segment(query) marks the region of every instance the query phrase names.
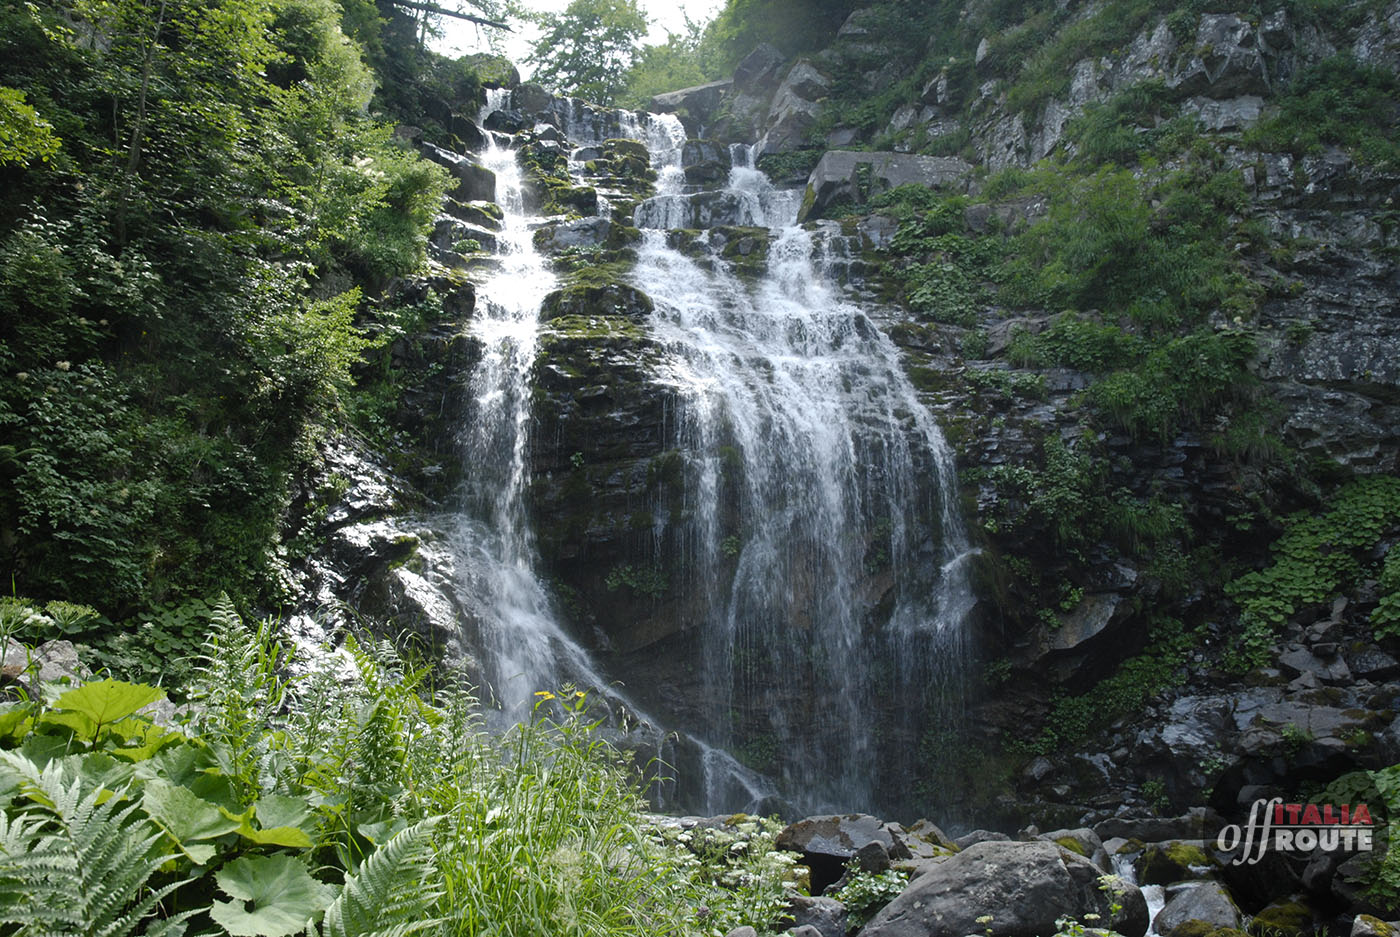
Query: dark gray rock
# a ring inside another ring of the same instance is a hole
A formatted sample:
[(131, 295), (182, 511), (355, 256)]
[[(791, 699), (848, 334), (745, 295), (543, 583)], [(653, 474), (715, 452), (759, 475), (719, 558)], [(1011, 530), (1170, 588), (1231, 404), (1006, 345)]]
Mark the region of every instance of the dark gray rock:
[(794, 928), (812, 928), (822, 937), (846, 937), (847, 913), (845, 906), (837, 899), (822, 897), (796, 896), (788, 906), (788, 912), (792, 918)]
[[(907, 184), (915, 184), (958, 192), (967, 191), (973, 167), (962, 159), (947, 157), (931, 157), (884, 152), (830, 151), (823, 155), (808, 180), (808, 191), (799, 220), (816, 219), (836, 199), (844, 196), (859, 204), (876, 194)], [(868, 188), (864, 178), (868, 166)]]
[(1242, 921), (1241, 913), (1226, 889), (1219, 882), (1207, 882), (1183, 890), (1169, 900), (1155, 920), (1155, 932), (1163, 937), (1176, 937), (1175, 930), (1192, 921), (1204, 922), (1214, 928), (1240, 928)]
[(719, 108), (733, 86), (733, 82), (725, 80), (705, 84), (655, 96), (650, 100), (649, 109), (655, 113), (669, 113), (684, 112), (703, 124), (708, 123)]
[(560, 250), (571, 248), (600, 246), (607, 244), (615, 226), (607, 218), (594, 217), (573, 220), (545, 226), (536, 231), (534, 238), (536, 246), (542, 250)]
[(1012, 840), (1009, 835), (998, 831), (975, 830), (954, 839), (954, 844), (960, 850), (964, 850), (973, 845), (985, 842), (1004, 842)]
[[(866, 937), (962, 937), (969, 934), (988, 934), (992, 937), (1036, 937), (1057, 932), (1056, 920), (1066, 916), (1081, 920), (1088, 914), (1098, 914), (1101, 925), (1131, 937), (1140, 937), (1148, 927), (1146, 904), (1137, 886), (1119, 882), (1120, 894), (1111, 897), (1100, 886), (1101, 870), (1087, 859), (1045, 842), (985, 842), (975, 844), (926, 872), (878, 914), (861, 933)], [(1110, 907), (1116, 903), (1123, 905), (1116, 915)]]
[(786, 59), (782, 53), (768, 43), (762, 43), (744, 58), (736, 68), (733, 78), (733, 87), (740, 91), (750, 93), (760, 92), (773, 81)]
[(420, 144), (419, 148), (424, 157), (447, 169), (457, 181), (456, 187), (449, 193), (450, 197), (460, 202), (481, 201), (492, 202), (496, 201), (496, 181), (494, 173), (466, 157), (425, 142)]

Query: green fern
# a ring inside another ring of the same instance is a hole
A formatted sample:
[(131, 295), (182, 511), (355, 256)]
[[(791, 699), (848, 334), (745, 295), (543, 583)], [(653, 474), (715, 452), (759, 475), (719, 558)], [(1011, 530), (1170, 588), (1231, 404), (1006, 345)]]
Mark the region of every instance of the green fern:
[[(5, 766), (13, 771), (32, 807), (12, 818), (0, 818), (0, 923), (17, 925), (16, 937), (67, 935), (75, 937), (128, 937), (157, 910), (161, 900), (185, 882), (175, 882), (158, 889), (149, 888), (149, 880), (169, 857), (155, 852), (162, 835), (137, 814), (137, 804), (98, 785), (84, 794), (82, 778), (67, 781), (58, 762), (42, 769), (21, 755), (5, 753)], [(146, 934), (177, 935), (189, 913), (156, 923)]]
[(290, 653), (273, 637), (274, 622), (265, 619), (254, 632), (245, 626), (227, 595), (223, 594), (210, 606), (211, 635), (205, 643), (191, 695), (202, 713), (195, 723), (213, 747), (223, 772), (236, 780), (245, 803), (257, 797), (259, 764), (267, 749), (274, 716), (283, 705), (288, 685), (280, 675), (290, 660)]
[(429, 910), (443, 893), (427, 881), (435, 874), (431, 834), (439, 818), (428, 818), (398, 833), (364, 861), (347, 880), (340, 894), (327, 910), (322, 923), (322, 937), (403, 937), (438, 925), (441, 921), (427, 916)]

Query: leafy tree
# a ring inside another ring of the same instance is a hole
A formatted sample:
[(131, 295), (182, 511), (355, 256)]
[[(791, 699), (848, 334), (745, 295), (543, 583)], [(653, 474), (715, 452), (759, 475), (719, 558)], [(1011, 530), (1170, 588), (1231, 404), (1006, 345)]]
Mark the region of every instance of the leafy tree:
[(12, 162), (23, 163), (36, 158), (46, 162), (58, 151), (59, 142), (52, 132), (52, 125), (38, 115), (34, 108), (26, 104), (23, 92), (7, 87), (0, 87), (0, 165)]
[(527, 62), (535, 67), (535, 78), (544, 85), (603, 104), (612, 104), (627, 82), (627, 72), (637, 58), (637, 42), (646, 32), (649, 23), (636, 0), (573, 0), (562, 14), (540, 14), (537, 20), (544, 30), (541, 38), (536, 41)]
[(626, 76), (626, 89), (618, 102), (624, 106), (644, 108), (652, 96), (720, 79), (726, 72), (727, 60), (712, 31), (687, 17), (685, 32), (669, 34), (667, 43), (644, 46)]

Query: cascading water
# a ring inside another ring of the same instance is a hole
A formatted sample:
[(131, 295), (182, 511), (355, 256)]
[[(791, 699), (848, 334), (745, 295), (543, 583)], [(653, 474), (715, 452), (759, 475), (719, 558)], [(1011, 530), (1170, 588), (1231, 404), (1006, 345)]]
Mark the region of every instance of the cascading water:
[[(715, 740), (781, 776), (781, 786), (803, 809), (850, 809), (897, 802), (880, 774), (908, 779), (915, 749), (938, 739), (956, 715), (963, 620), (972, 603), (966, 575), (967, 542), (957, 508), (951, 456), (938, 428), (901, 369), (898, 352), (858, 308), (842, 302), (814, 262), (813, 235), (799, 226), (781, 227), (769, 249), (766, 274), (747, 284), (703, 236), (682, 255), (668, 230), (694, 220), (693, 203), (714, 194), (669, 191), (640, 205), (635, 216), (645, 235), (633, 279), (656, 301), (654, 332), (671, 354), (670, 377), (684, 400), (675, 443), (689, 457), (686, 589), (702, 597), (705, 682)], [(746, 224), (792, 225), (797, 199), (778, 191), (745, 160), (732, 171), (725, 197)], [(652, 149), (653, 163), (665, 175), (673, 153)], [(886, 736), (877, 759), (876, 738)]]
[[(701, 788), (704, 809), (718, 811), (769, 805), (775, 788), (725, 751), (780, 778), (784, 797), (800, 810), (864, 808), (897, 803), (885, 788), (895, 777), (906, 787), (916, 752), (955, 718), (963, 617), (971, 604), (964, 561), (967, 555), (947, 445), (901, 369), (898, 352), (859, 309), (843, 301), (829, 283), (825, 242), (794, 224), (798, 195), (774, 189), (745, 148), (735, 148), (727, 187), (714, 193), (687, 186), (682, 163), (687, 137), (674, 116), (613, 114), (619, 133), (645, 142), (658, 175), (657, 193), (635, 210), (644, 237), (632, 278), (657, 304), (650, 331), (668, 353), (659, 380), (672, 384), (680, 401), (672, 443), (685, 457), (685, 511), (660, 521), (676, 526), (685, 553), (677, 587), (698, 610), (705, 719), (684, 740), (689, 789)], [(483, 351), (470, 380), (472, 406), (463, 440), (470, 480), (456, 538), (461, 592), (481, 630), (484, 676), (509, 718), (520, 718), (536, 692), (569, 681), (598, 689), (646, 724), (659, 725), (607, 684), (582, 648), (563, 630), (540, 567), (527, 512), (531, 386), (542, 301), (559, 284), (534, 245), (516, 154), (494, 141), (481, 158), (494, 173), (504, 218), (494, 271), (477, 288), (482, 301), (472, 327)], [(735, 232), (682, 233), (674, 229), (708, 227), (711, 217), (772, 230), (762, 271), (754, 282), (733, 270), (724, 250)], [(580, 117), (571, 101), (561, 118), (574, 141), (612, 132), (592, 109)], [(494, 91), (482, 115), (510, 106), (508, 92)]]
[[(481, 358), (470, 377), (471, 408), (462, 442), (469, 478), (463, 511), (453, 534), (461, 597), (478, 625), (484, 679), (508, 722), (526, 716), (537, 691), (557, 688), (566, 681), (594, 690), (626, 714), (635, 734), (627, 741), (661, 751), (678, 740), (664, 735), (655, 721), (599, 674), (585, 651), (560, 626), (553, 600), (538, 573), (537, 548), (524, 506), (530, 478), (528, 457), (532, 372), (537, 352), (541, 304), (558, 282), (533, 243), (533, 231), (539, 220), (526, 214), (522, 173), (514, 152), (494, 139), (480, 158), (496, 176), (498, 204), (504, 212), (494, 271), (477, 287), (481, 302), (471, 327), (482, 346)], [(683, 741), (695, 755), (702, 772), (711, 777), (716, 797), (734, 809), (757, 809), (775, 796), (768, 780), (741, 766), (727, 753), (688, 735)], [(509, 91), (491, 90), (480, 118), (509, 106)]]
[[(581, 662), (559, 628), (549, 598), (536, 576), (535, 545), (525, 515), (530, 376), (537, 348), (539, 308), (555, 279), (533, 244), (530, 220), (524, 212), (523, 179), (514, 153), (493, 140), (482, 155), (483, 164), (495, 174), (503, 221), (497, 247), (498, 267), (478, 289), (483, 300), (472, 327), (482, 346), (482, 356), (470, 379), (471, 410), (462, 442), (470, 468), (466, 502), (456, 540), (461, 572), (461, 591), (480, 626), (485, 680), (506, 711), (517, 715), (535, 691), (581, 676), (560, 666), (566, 660), (576, 672)], [(507, 105), (509, 92), (491, 91), (482, 117)]]

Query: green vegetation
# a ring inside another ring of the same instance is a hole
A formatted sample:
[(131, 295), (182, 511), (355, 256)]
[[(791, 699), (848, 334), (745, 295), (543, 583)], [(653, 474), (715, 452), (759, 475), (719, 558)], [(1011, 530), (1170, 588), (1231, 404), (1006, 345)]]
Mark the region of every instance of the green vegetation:
[[(1390, 475), (1361, 478), (1344, 486), (1328, 499), (1326, 509), (1317, 513), (1299, 512), (1284, 521), (1284, 531), (1272, 545), (1272, 562), (1264, 568), (1241, 576), (1226, 584), (1225, 593), (1240, 606), (1244, 632), (1241, 650), (1235, 656), (1235, 665), (1241, 669), (1264, 664), (1275, 635), (1288, 618), (1305, 607), (1321, 605), (1366, 576), (1377, 574), (1377, 564), (1368, 557), (1382, 540), (1400, 530), (1400, 479)], [(1380, 636), (1394, 633), (1393, 611), (1400, 603), (1395, 590), (1398, 584), (1390, 549), (1379, 571), (1384, 596), (1372, 619)]]
[(534, 78), (546, 86), (565, 94), (576, 95), (600, 104), (611, 105), (624, 88), (637, 55), (636, 42), (647, 30), (647, 19), (635, 0), (572, 0), (562, 13), (541, 13), (534, 16), (543, 31), (527, 60), (534, 68)]
[(26, 138), (48, 155), (9, 169), (0, 211), (0, 419), (12, 449), (0, 498), (0, 552), (19, 592), (92, 604), (118, 619), (225, 589), (245, 603), (277, 601), (287, 548), (278, 542), (292, 476), (312, 459), (319, 427), (336, 422), (366, 340), (360, 327), (368, 296), (422, 262), (426, 228), (446, 187), (446, 175), (394, 141), (388, 125), (365, 116), (374, 82), (361, 46), (341, 26), (369, 29), (331, 1), (235, 0), (214, 6), (178, 0), (163, 4), (79, 2), (10, 6), (0, 12), (0, 45), (9, 81), (47, 125), (57, 148)]
[(1174, 619), (1159, 619), (1153, 627), (1151, 640), (1144, 652), (1123, 662), (1116, 672), (1086, 691), (1074, 695), (1060, 694), (1053, 700), (1050, 714), (1038, 737), (1024, 748), (1033, 754), (1050, 754), (1073, 746), (1118, 718), (1138, 712), (1147, 703), (1184, 680), (1182, 669), (1197, 644), (1198, 636)]
[(1275, 116), (1252, 129), (1246, 136), (1246, 141), (1265, 150), (1284, 150), (1299, 156), (1318, 154), (1326, 144), (1346, 147), (1360, 161), (1385, 172), (1400, 169), (1400, 103), (1400, 79), (1390, 71), (1358, 62), (1349, 56), (1339, 54), (1305, 70), (1278, 100), (1279, 111)]
[(908, 886), (909, 873), (891, 868), (879, 873), (862, 871), (853, 860), (847, 867), (846, 882), (831, 895), (846, 907), (848, 927), (861, 928)]
[(145, 710), (166, 696), (159, 688), (108, 679), (77, 686), (33, 686), (0, 705), (0, 920), (15, 937), (54, 933), (208, 933), (268, 937), (397, 934), (721, 935), (744, 923), (773, 934), (794, 886), (793, 856), (772, 851), (775, 824), (740, 817), (719, 830), (659, 830), (645, 819), (634, 766), (596, 736), (602, 705), (580, 690), (540, 691), (533, 716), (502, 738), (486, 736), (478, 703), (449, 676), (435, 686), (386, 646), (347, 643), (343, 657), (314, 659), (299, 680), (287, 676), (292, 657), (268, 621), (248, 630), (225, 598), (208, 605), (207, 638), (189, 694), (196, 707), (176, 723)]

